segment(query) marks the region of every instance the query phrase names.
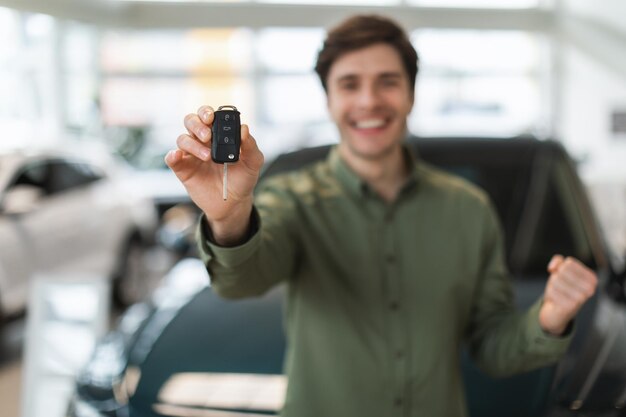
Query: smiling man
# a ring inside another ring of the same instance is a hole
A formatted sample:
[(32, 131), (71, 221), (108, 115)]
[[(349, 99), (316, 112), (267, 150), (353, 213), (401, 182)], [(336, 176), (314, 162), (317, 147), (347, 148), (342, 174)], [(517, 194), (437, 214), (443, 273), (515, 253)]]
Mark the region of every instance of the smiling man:
[(342, 138), (326, 161), (269, 180), (255, 190), (264, 159), (246, 125), (242, 126), (241, 161), (230, 167), (228, 201), (222, 199), (222, 167), (209, 161), (213, 109), (205, 105), (184, 119), (187, 133), (178, 137), (177, 148), (165, 158), (203, 213), (198, 236), (201, 255), (210, 273), (214, 290), (226, 297), (235, 298), (259, 295), (283, 280), (289, 285), (286, 313), (288, 348), (285, 366), (289, 381), (283, 416), (297, 417), (465, 416), (466, 408), (459, 364), (459, 347), (466, 341), (477, 364), (491, 375), (504, 376), (553, 363), (565, 352), (572, 335), (570, 324), (580, 308), (594, 293), (598, 277), (577, 260), (556, 255), (547, 267), (548, 279), (544, 295), (528, 311), (518, 312), (513, 306), (511, 286), (504, 262), (502, 239), (496, 215), (484, 192), (458, 178), (439, 171), (415, 159), (404, 145), (407, 134), (407, 118), (413, 106), (415, 81), (418, 67), (417, 55), (403, 30), (391, 20), (376, 16), (353, 16), (329, 32), (315, 68), (327, 94), (327, 106)]

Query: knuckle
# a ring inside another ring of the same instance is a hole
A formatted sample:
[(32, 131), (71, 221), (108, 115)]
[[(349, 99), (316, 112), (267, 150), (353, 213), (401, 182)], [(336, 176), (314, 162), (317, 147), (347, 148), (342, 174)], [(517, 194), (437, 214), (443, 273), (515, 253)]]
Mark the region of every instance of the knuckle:
[(178, 136), (176, 142), (179, 147), (183, 147), (186, 143), (189, 136), (185, 134), (182, 134)]
[(189, 125), (193, 120), (196, 116), (196, 115), (189, 113), (184, 117), (184, 121), (185, 125)]
[(213, 112), (214, 110), (211, 106), (207, 105), (203, 105), (199, 107), (197, 111), (198, 114), (201, 114), (207, 111)]

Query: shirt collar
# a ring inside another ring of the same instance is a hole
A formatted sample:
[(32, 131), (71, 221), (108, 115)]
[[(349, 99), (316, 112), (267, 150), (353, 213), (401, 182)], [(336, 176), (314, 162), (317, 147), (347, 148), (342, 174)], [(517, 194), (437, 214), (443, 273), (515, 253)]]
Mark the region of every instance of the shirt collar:
[[(338, 146), (333, 146), (328, 157), (328, 163), (332, 171), (336, 176), (342, 186), (346, 188), (349, 192), (361, 197), (365, 196), (372, 193), (372, 191), (364, 180), (356, 174), (340, 156)], [(419, 181), (418, 161), (417, 157), (411, 148), (403, 143), (403, 155), (409, 169), (409, 175), (405, 184), (402, 189), (401, 193), (405, 192), (415, 187)]]

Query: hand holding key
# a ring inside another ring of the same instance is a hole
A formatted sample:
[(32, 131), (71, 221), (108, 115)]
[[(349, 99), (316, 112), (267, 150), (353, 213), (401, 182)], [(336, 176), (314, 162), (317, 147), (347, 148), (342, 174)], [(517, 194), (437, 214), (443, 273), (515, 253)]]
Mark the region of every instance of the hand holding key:
[(228, 199), (224, 201), (223, 179), (224, 169), (223, 164), (213, 162), (211, 155), (211, 148), (213, 141), (212, 129), (215, 115), (213, 108), (203, 105), (196, 114), (190, 114), (185, 117), (184, 124), (188, 133), (180, 135), (177, 140), (178, 149), (169, 152), (165, 158), (165, 162), (174, 172), (185, 187), (194, 203), (205, 213), (217, 243), (224, 245), (234, 244), (247, 233), (252, 208), (253, 192), (259, 177), (264, 158), (246, 124), (242, 125), (240, 131), (241, 145), (238, 163), (228, 165)]

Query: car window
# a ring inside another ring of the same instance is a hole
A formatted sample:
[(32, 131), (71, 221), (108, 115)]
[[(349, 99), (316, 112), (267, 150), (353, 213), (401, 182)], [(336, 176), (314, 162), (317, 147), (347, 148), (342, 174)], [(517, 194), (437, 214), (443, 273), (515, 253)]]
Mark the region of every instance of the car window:
[(12, 183), (9, 189), (19, 185), (27, 185), (42, 189), (42, 194), (47, 194), (49, 171), (49, 164), (42, 162), (38, 162), (36, 163), (32, 163), (24, 167)]
[(62, 161), (54, 161), (50, 163), (49, 172), (50, 176), (48, 185), (50, 194), (54, 194), (92, 183), (102, 178), (91, 166), (85, 163)]
[(13, 182), (11, 187), (19, 185), (30, 185), (41, 189), (43, 195), (48, 196), (62, 192), (100, 180), (103, 176), (93, 167), (87, 163), (77, 162), (71, 162), (60, 160), (51, 160), (32, 163), (25, 166)]
[(596, 264), (593, 254), (591, 245), (586, 232), (579, 200), (576, 192), (573, 188), (571, 174), (567, 169), (565, 161), (559, 160), (551, 165), (550, 173), (544, 198), (538, 201), (540, 213), (524, 269), (533, 273), (545, 272), (546, 266), (554, 254), (558, 254), (575, 257), (590, 267), (595, 268)]
[(518, 254), (513, 253), (511, 269), (523, 275), (532, 276), (545, 276), (547, 266), (553, 255), (574, 256), (591, 268), (596, 268), (597, 262), (593, 255), (592, 246), (586, 231), (582, 206), (584, 197), (573, 185), (576, 174), (568, 166), (562, 154), (549, 154), (544, 162), (545, 172), (535, 173), (535, 181), (539, 186), (531, 187), (526, 198), (527, 202), (523, 213), (524, 217), (516, 239)]
[(592, 268), (597, 266), (583, 220), (580, 197), (573, 185), (575, 173), (570, 170), (559, 150), (541, 147), (538, 152), (532, 152), (506, 157), (502, 155), (498, 158), (486, 158), (467, 155), (454, 157), (455, 161), (433, 161), (443, 169), (466, 179), (484, 189), (489, 195), (499, 216), (504, 232), (507, 263), (511, 271), (520, 277), (545, 276), (547, 265), (553, 255), (574, 256)]

